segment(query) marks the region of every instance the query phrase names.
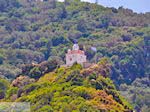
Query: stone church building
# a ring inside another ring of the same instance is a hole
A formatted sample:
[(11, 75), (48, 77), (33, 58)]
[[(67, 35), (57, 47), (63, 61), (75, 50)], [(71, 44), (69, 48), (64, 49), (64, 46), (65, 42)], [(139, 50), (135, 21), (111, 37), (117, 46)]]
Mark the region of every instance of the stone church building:
[(86, 56), (84, 51), (80, 50), (78, 44), (74, 44), (71, 51), (71, 49), (68, 49), (68, 52), (66, 54), (66, 66), (71, 66), (75, 63), (77, 62), (77, 63), (82, 65), (83, 67), (83, 65), (87, 60), (86, 61)]

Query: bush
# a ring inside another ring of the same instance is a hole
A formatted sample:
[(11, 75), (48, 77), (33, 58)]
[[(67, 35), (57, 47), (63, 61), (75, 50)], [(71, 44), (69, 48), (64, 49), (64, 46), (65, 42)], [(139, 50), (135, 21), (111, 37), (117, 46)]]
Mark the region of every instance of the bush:
[(6, 94), (6, 92), (9, 88), (10, 84), (7, 80), (0, 78), (0, 99), (1, 99), (5, 98)]
[(124, 42), (129, 41), (131, 41), (132, 36), (128, 34), (129, 35), (122, 35), (122, 38)]
[(52, 39), (53, 46), (58, 46), (60, 44), (66, 44), (68, 42), (64, 37), (60, 36), (61, 37), (56, 37)]
[(15, 94), (17, 94), (18, 90), (18, 88), (16, 87), (10, 87), (9, 91), (8, 89), (6, 93), (6, 98), (9, 98)]
[(53, 110), (51, 106), (47, 105), (45, 106), (44, 106), (36, 111), (37, 112), (53, 112)]
[(0, 56), (0, 64), (3, 64), (4, 57), (1, 53)]
[(84, 98), (85, 99), (90, 99), (91, 97), (90, 98), (90, 94), (87, 89), (87, 88), (81, 86), (79, 87), (78, 87), (74, 89), (73, 88), (73, 92), (74, 92), (78, 95)]
[(1, 90), (0, 91), (0, 99), (6, 98), (5, 97), (5, 92)]

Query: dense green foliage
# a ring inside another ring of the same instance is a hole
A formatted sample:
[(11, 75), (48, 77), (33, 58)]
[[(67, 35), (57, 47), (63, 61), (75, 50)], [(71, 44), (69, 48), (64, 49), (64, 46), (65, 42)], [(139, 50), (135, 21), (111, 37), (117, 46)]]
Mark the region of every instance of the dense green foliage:
[[(22, 64), (28, 64), (32, 62), (36, 62), (38, 63), (48, 59), (49, 57), (56, 56), (60, 57), (64, 62), (65, 53), (67, 48), (71, 47), (72, 43), (74, 39), (78, 39), (80, 46), (85, 50), (89, 60), (94, 61), (96, 57), (98, 61), (102, 56), (106, 56), (112, 59), (114, 64), (113, 71), (113, 78), (118, 80), (117, 83), (121, 83), (123, 82), (130, 83), (138, 77), (145, 77), (150, 73), (149, 68), (149, 61), (147, 61), (149, 58), (149, 33), (150, 29), (148, 26), (150, 22), (148, 18), (150, 17), (150, 13), (142, 14), (137, 14), (128, 9), (119, 8), (118, 10), (113, 8), (105, 8), (96, 4), (84, 3), (78, 1), (71, 2), (66, 0), (65, 3), (59, 3), (54, 1), (36, 2), (27, 2), (26, 0), (18, 2), (9, 0), (5, 2), (11, 6), (7, 6), (9, 10), (1, 10), (0, 19), (0, 25), (1, 23), (0, 32), (1, 30), (0, 38), (0, 70), (2, 71), (2, 75), (9, 79), (13, 79), (15, 74), (19, 74)], [(97, 46), (97, 53), (90, 50), (90, 46)], [(1, 2), (1, 6), (5, 6), (5, 3)], [(13, 68), (15, 73), (12, 73), (12, 66)], [(11, 66), (9, 70), (7, 66)], [(4, 68), (3, 71), (1, 69)]]
[(130, 100), (130, 103), (134, 104), (135, 107), (137, 111), (148, 112), (150, 111), (150, 91), (149, 86), (150, 88), (150, 82), (148, 78), (143, 78), (141, 79), (136, 79), (132, 84), (127, 86), (126, 84), (122, 84), (120, 87), (120, 89), (122, 93), (122, 95), (126, 96), (128, 100), (129, 102)]
[[(52, 72), (46, 74), (37, 81), (37, 82), (30, 84), (25, 85), (21, 87), (17, 87), (17, 85), (13, 85), (7, 90), (7, 94), (3, 101), (13, 101), (20, 102), (24, 101), (32, 103), (31, 104), (31, 111), (34, 112), (82, 112), (86, 111), (91, 112), (97, 112), (101, 111), (112, 112), (118, 111), (119, 112), (124, 112), (122, 111), (131, 112), (132, 110), (132, 106), (119, 94), (110, 78), (103, 77), (104, 74), (100, 74), (95, 71), (93, 66), (91, 69), (94, 70), (92, 74), (82, 74), (82, 70), (83, 71), (87, 69), (82, 69), (81, 65), (75, 64), (73, 66), (69, 68), (61, 67)], [(100, 66), (104, 66), (100, 64), (98, 64), (99, 66), (99, 70), (104, 70)], [(106, 68), (108, 67), (106, 62), (105, 64)], [(26, 82), (28, 82), (27, 79)], [(110, 72), (109, 70), (108, 73)]]
[(0, 78), (0, 99), (2, 99), (6, 97), (6, 92), (9, 88), (10, 85), (8, 81), (4, 79)]
[[(72, 0), (74, 1), (67, 0), (63, 3), (55, 2), (55, 0), (48, 0), (44, 2), (33, 2), (35, 0), (31, 0), (32, 2), (28, 2), (28, 0), (0, 0), (0, 77), (11, 80), (15, 79), (18, 74), (26, 75), (32, 78), (38, 79), (40, 77), (44, 74), (58, 67), (56, 63), (47, 70), (49, 71), (45, 70), (48, 63), (41, 66), (36, 67), (28, 64), (35, 63), (40, 63), (44, 61), (61, 60), (64, 62), (65, 56), (65, 52), (67, 52), (67, 49), (71, 47), (74, 40), (78, 40), (81, 49), (85, 50), (87, 57), (90, 62), (99, 61), (103, 56), (108, 57), (112, 61), (111, 76), (118, 88), (120, 85), (125, 83), (132, 86), (132, 83), (139, 78), (147, 78), (149, 81), (150, 69), (150, 18), (150, 13), (140, 14), (135, 13), (131, 10), (120, 7), (119, 9), (111, 8), (105, 8), (100, 5), (82, 2), (79, 0)], [(97, 48), (97, 52), (91, 51), (91, 46), (95, 46)], [(24, 65), (26, 71), (22, 72), (22, 68), (24, 71)], [(47, 109), (46, 105), (43, 109)], [(135, 98), (141, 98), (140, 96)], [(144, 101), (143, 104), (138, 106), (144, 105)], [(101, 88), (100, 86), (97, 87)]]

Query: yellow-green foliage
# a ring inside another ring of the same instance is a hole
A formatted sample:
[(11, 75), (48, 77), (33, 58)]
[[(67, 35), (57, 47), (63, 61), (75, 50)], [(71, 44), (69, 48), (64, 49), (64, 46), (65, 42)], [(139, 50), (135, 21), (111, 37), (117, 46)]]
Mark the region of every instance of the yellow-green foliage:
[(0, 90), (4, 90), (4, 91), (8, 89), (10, 85), (10, 84), (7, 80), (0, 78)]
[(6, 94), (8, 95), (6, 97), (7, 99), (11, 97), (10, 96), (14, 95), (12, 94), (17, 94), (17, 91), (20, 89), (16, 87), (12, 87), (8, 90), (7, 90)]
[(6, 92), (9, 88), (10, 84), (7, 80), (0, 78), (0, 97), (1, 99), (5, 97), (6, 97)]
[[(59, 112), (84, 112), (82, 111), (92, 112), (107, 111), (114, 112), (118, 111), (119, 112), (128, 111), (132, 109), (128, 103), (122, 98), (116, 90), (114, 86), (112, 81), (107, 77), (107, 78), (100, 75), (92, 74), (89, 76), (85, 76), (79, 72), (83, 69), (82, 68), (79, 64), (74, 64), (73, 66), (69, 68), (61, 67), (54, 71), (55, 72), (48, 73), (46, 74), (42, 77), (36, 82), (32, 84), (25, 86), (22, 90), (21, 96), (15, 100), (20, 102), (24, 101), (32, 103), (31, 104), (31, 111), (34, 112), (54, 112), (52, 111)], [(11, 88), (8, 92), (9, 94), (9, 98), (12, 94), (11, 93), (16, 93), (16, 91), (14, 92), (12, 91), (17, 89)], [(98, 86), (102, 86), (99, 89)]]
[(40, 78), (38, 82), (44, 82), (45, 81), (54, 82), (56, 78), (56, 74), (52, 72), (53, 73), (48, 73), (44, 75), (44, 76)]

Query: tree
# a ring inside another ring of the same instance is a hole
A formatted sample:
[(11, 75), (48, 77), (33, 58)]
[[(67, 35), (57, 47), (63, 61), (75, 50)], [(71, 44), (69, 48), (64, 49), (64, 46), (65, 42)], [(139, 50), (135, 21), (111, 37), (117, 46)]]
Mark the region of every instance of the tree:
[(4, 98), (6, 94), (5, 94), (7, 89), (8, 89), (10, 84), (9, 83), (7, 80), (0, 78), (0, 99), (3, 99)]
[(113, 13), (118, 13), (118, 10), (115, 8), (111, 8)]
[(122, 36), (123, 41), (127, 42), (125, 41), (131, 41), (131, 39), (132, 35), (128, 34), (126, 35), (122, 35)]
[(4, 57), (1, 53), (0, 56), (0, 64), (3, 64)]
[(8, 5), (6, 0), (0, 0), (0, 10), (1, 12), (4, 11), (7, 6)]
[(66, 44), (67, 42), (67, 41), (63, 36), (59, 36), (52, 39), (53, 46), (56, 46), (60, 44)]
[(20, 76), (18, 77), (13, 81), (11, 85), (15, 87), (21, 88), (24, 87), (24, 86), (29, 84), (35, 82), (35, 80), (30, 78), (27, 76)]
[(77, 26), (77, 30), (82, 31), (80, 32), (85, 32), (87, 28), (85, 20), (81, 19), (83, 20), (79, 20)]
[(106, 28), (107, 29), (109, 25), (109, 20), (110, 22), (109, 18), (105, 17), (101, 20), (101, 26), (102, 28)]
[(56, 7), (56, 0), (47, 0), (49, 5), (50, 5), (51, 8), (55, 9)]
[(62, 9), (61, 19), (62, 18), (66, 18), (67, 16), (67, 12), (65, 6), (63, 4)]
[(17, 8), (21, 6), (20, 5), (18, 1), (16, 0), (0, 0), (0, 12), (2, 12), (7, 11), (13, 8)]

